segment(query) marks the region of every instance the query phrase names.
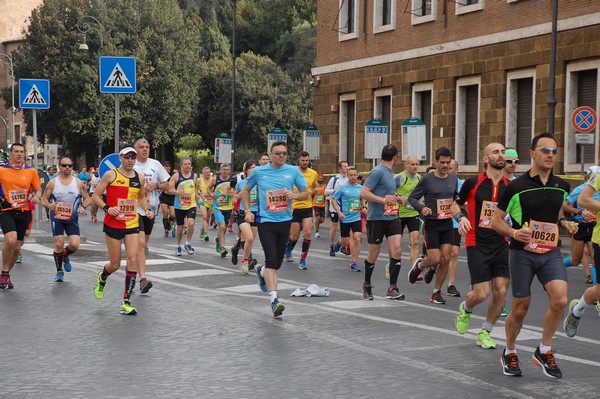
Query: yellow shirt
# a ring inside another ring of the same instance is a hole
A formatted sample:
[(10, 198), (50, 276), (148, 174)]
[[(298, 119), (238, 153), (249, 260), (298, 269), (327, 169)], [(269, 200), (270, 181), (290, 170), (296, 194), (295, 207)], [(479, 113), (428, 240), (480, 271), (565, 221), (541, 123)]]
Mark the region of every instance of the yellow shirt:
[[(305, 200), (292, 200), (292, 209), (304, 209), (313, 207), (312, 202), (312, 194), (313, 188), (317, 185), (318, 173), (314, 170), (308, 167), (304, 172), (300, 167), (299, 170), (304, 177), (307, 183), (308, 198)], [(295, 186), (293, 190), (298, 190)]]

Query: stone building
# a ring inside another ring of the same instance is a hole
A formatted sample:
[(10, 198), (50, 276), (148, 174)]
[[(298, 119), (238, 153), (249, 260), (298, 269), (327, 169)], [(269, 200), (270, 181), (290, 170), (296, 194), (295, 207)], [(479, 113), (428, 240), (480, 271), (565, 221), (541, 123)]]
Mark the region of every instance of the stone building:
[[(314, 87), (314, 122), (321, 132), (321, 156), (315, 167), (320, 171), (334, 173), (337, 161), (345, 159), (363, 171), (370, 169), (373, 160), (365, 159), (365, 124), (372, 118), (381, 118), (389, 127), (388, 142), (395, 143), (402, 152), (401, 124), (409, 117), (418, 117), (426, 123), (426, 150), (422, 168), (430, 164), (436, 147), (447, 146), (452, 150), (464, 173), (480, 170), (481, 151), (489, 142), (498, 141), (519, 151), (521, 162), (518, 172), (526, 171), (530, 164), (528, 151), (533, 134), (548, 130), (551, 41), (553, 9), (551, 0), (318, 0), (317, 58), (311, 83)], [(600, 68), (600, 0), (559, 0), (557, 27), (554, 130), (560, 149), (555, 173), (576, 175), (580, 170), (581, 152), (571, 125), (571, 115), (578, 106), (587, 105), (597, 110), (599, 97), (598, 72)], [(598, 163), (598, 139), (595, 144), (583, 146), (585, 166)]]

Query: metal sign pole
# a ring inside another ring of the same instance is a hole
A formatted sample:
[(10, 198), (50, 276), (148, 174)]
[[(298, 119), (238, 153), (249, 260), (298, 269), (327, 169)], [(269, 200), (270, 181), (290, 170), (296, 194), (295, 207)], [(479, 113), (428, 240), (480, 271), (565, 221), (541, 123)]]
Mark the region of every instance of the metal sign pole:
[(119, 133), (119, 122), (120, 104), (119, 95), (115, 93), (115, 136), (114, 151), (115, 153), (119, 153), (119, 144), (120, 140)]
[(584, 152), (585, 146), (584, 144), (580, 144), (580, 152), (581, 170), (581, 171), (582, 176), (585, 172), (585, 162), (584, 158), (585, 150)]
[(37, 160), (37, 142), (38, 138), (37, 127), (37, 116), (36, 109), (33, 109), (33, 141), (34, 141), (33, 145), (34, 149), (33, 154), (33, 163), (32, 163), (35, 170), (37, 171), (38, 167)]

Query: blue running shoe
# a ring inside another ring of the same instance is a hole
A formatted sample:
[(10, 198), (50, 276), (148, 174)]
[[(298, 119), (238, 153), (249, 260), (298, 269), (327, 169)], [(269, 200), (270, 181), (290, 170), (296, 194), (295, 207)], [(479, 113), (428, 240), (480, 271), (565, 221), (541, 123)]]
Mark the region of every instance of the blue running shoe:
[(333, 249), (335, 252), (339, 252), (341, 248), (340, 241), (340, 239), (338, 239), (335, 244), (334, 243)]
[(184, 247), (186, 251), (189, 255), (193, 255), (195, 251), (191, 244), (185, 244)]
[(300, 269), (306, 271), (304, 270), (308, 270), (306, 263), (307, 262), (303, 259), (301, 259), (300, 262), (299, 267)]
[(69, 256), (63, 256), (63, 263), (64, 271), (69, 272), (71, 272), (72, 268), (72, 265), (70, 261)]
[(278, 298), (277, 298), (271, 303), (271, 307), (273, 312), (273, 316), (276, 317), (280, 317), (285, 309), (284, 305), (279, 302)]
[(361, 272), (361, 270), (357, 263), (355, 262), (351, 262), (350, 265), (350, 269), (355, 272)]
[(55, 273), (54, 281), (57, 282), (63, 282), (64, 280), (64, 271), (57, 271), (56, 275)]
[(563, 263), (565, 267), (569, 267), (573, 266), (571, 264), (571, 258), (570, 256), (565, 258), (564, 257)]
[(171, 237), (174, 238), (175, 238), (176, 234), (176, 226), (174, 223), (171, 228)]
[(176, 256), (182, 256), (182, 248), (178, 246), (176, 250)]
[(259, 265), (261, 266), (257, 266), (255, 270), (258, 277), (258, 283), (261, 290), (266, 293), (268, 290), (265, 279), (261, 276), (261, 272), (264, 267), (263, 265)]
[(292, 258), (292, 248), (288, 245), (286, 243), (286, 247), (284, 257), (286, 259), (289, 261), (290, 258)]

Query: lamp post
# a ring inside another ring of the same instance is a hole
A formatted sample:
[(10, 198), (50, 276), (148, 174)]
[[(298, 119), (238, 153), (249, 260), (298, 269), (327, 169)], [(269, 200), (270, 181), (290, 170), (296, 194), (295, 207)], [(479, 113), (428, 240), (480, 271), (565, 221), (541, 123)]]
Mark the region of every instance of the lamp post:
[(236, 170), (235, 169), (235, 134), (236, 130), (235, 125), (235, 103), (236, 81), (236, 8), (237, 2), (236, 0), (232, 0), (233, 4), (233, 16), (232, 39), (232, 55), (231, 53), (232, 60), (232, 94), (231, 105), (231, 128), (230, 132), (231, 138), (231, 159), (232, 171)]
[[(86, 34), (90, 33), (94, 33), (98, 35), (100, 39), (100, 57), (102, 57), (104, 44), (103, 36), (104, 26), (94, 17), (89, 15), (85, 15), (78, 20), (77, 25), (77, 29), (84, 34), (83, 39), (84, 37), (83, 43), (80, 43), (79, 50), (89, 50), (86, 40)], [(99, 166), (102, 159), (102, 154), (103, 140), (102, 136), (103, 126), (103, 93), (99, 92), (99, 121), (98, 144), (98, 164)], [(99, 28), (89, 25), (92, 23), (96, 24)]]
[[(11, 142), (14, 143), (16, 139), (15, 134), (15, 123), (14, 121), (16, 110), (14, 105), (15, 89), (14, 64), (11, 56), (0, 52), (0, 56), (4, 57), (9, 61), (7, 62), (0, 59), (0, 63), (6, 66), (9, 70), (11, 74), (12, 85), (11, 86), (12, 91), (11, 96), (11, 121), (12, 133)], [(8, 146), (8, 140), (6, 144)]]

